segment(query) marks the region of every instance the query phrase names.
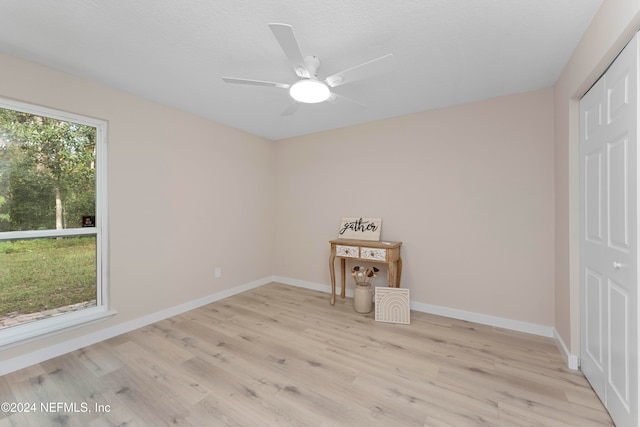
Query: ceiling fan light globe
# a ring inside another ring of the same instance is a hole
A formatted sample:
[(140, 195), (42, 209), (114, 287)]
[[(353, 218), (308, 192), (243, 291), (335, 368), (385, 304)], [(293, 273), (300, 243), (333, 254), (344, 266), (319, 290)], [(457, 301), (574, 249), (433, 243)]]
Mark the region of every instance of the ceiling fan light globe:
[(296, 101), (304, 103), (319, 103), (328, 99), (331, 94), (329, 89), (326, 84), (318, 80), (304, 79), (306, 80), (301, 80), (293, 84), (290, 88), (290, 96)]

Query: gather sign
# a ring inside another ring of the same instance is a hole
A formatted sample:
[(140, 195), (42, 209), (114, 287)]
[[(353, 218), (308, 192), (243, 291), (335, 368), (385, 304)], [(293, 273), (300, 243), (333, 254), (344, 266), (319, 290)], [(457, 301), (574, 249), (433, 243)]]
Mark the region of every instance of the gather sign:
[(377, 241), (380, 240), (381, 228), (381, 218), (346, 217), (343, 217), (341, 221), (338, 238), (349, 239), (353, 239)]

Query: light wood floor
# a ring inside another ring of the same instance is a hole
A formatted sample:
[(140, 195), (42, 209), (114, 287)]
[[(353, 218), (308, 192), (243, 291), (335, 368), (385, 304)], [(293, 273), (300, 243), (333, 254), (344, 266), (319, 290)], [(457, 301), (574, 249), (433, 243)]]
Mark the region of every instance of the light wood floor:
[[(520, 426), (610, 426), (614, 425), (582, 374), (567, 369), (552, 340), (412, 311), (411, 326), (375, 322), (372, 314), (364, 315), (354, 312), (351, 299), (340, 300), (331, 308), (328, 294), (272, 283), (0, 378), (0, 402), (37, 404), (36, 413), (0, 413), (0, 426), (155, 426), (174, 425), (197, 426)], [(51, 404), (59, 412), (43, 411), (39, 403)]]

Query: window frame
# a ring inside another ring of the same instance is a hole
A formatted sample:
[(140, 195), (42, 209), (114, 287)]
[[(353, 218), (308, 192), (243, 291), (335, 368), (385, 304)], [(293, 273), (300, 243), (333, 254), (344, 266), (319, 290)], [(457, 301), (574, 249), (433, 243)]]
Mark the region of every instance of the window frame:
[(10, 347), (41, 336), (55, 333), (80, 326), (116, 314), (109, 308), (109, 295), (108, 222), (108, 156), (107, 121), (86, 116), (0, 97), (0, 108), (13, 110), (63, 121), (72, 122), (96, 128), (96, 184), (95, 227), (61, 229), (33, 230), (0, 232), (0, 241), (58, 237), (95, 236), (96, 242), (96, 306), (33, 321), (0, 330), (0, 349)]

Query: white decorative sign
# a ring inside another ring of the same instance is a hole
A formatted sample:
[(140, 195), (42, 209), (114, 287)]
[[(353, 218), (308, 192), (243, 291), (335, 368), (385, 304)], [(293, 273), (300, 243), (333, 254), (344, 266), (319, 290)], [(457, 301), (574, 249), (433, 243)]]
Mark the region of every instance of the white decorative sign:
[(354, 239), (376, 241), (380, 241), (381, 227), (381, 218), (344, 217), (343, 216), (339, 231), (339, 238), (348, 239)]
[(397, 288), (376, 287), (374, 300), (375, 302), (375, 320), (383, 322), (405, 324), (410, 324), (410, 294), (409, 289)]

